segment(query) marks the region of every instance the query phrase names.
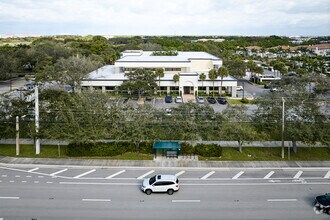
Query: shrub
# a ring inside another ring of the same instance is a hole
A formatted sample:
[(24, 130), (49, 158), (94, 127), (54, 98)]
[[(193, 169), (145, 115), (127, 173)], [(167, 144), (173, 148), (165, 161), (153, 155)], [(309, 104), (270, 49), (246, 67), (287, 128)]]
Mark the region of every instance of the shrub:
[(245, 104), (249, 103), (249, 100), (247, 98), (243, 98), (242, 97), (241, 102)]
[(216, 144), (211, 144), (207, 145), (201, 144), (197, 144), (194, 148), (194, 150), (195, 154), (206, 157), (218, 157), (222, 156), (222, 147)]
[(180, 144), (181, 150), (181, 154), (194, 154), (194, 148), (191, 144), (184, 142)]

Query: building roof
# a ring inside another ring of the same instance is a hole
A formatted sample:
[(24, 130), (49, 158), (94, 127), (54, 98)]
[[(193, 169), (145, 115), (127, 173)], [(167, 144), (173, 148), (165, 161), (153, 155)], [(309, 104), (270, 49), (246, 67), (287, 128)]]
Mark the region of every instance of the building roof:
[(127, 55), (118, 60), (115, 62), (190, 62), (190, 60), (199, 59), (204, 59), (221, 61), (222, 59), (219, 58), (206, 52), (185, 52), (179, 51), (177, 55), (175, 56), (154, 56), (152, 55), (153, 51), (140, 51), (140, 52), (139, 56), (135, 51), (134, 55)]

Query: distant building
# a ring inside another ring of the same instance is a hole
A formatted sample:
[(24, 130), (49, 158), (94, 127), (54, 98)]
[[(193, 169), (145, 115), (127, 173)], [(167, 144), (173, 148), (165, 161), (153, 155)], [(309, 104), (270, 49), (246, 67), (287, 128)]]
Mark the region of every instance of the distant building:
[[(177, 52), (176, 55), (170, 56), (155, 56), (152, 51), (132, 50), (128, 50), (121, 53), (121, 58), (116, 61), (114, 65), (106, 65), (90, 73), (81, 83), (83, 89), (93, 89), (102, 90), (103, 92), (116, 90), (127, 78), (125, 73), (141, 68), (154, 71), (158, 68), (162, 68), (164, 71), (164, 76), (160, 80), (160, 89), (168, 94), (172, 91), (177, 91), (181, 94), (188, 94), (197, 95), (199, 91), (209, 94), (211, 89), (213, 89), (213, 81), (209, 79), (208, 74), (211, 69), (217, 69), (222, 66), (222, 59), (205, 52)], [(236, 97), (237, 79), (231, 76), (223, 78), (223, 87), (232, 97)], [(220, 92), (221, 79), (217, 78), (214, 83), (215, 90)], [(202, 82), (199, 77), (203, 72), (206, 76), (206, 80)], [(175, 74), (179, 75), (179, 82), (176, 83), (173, 79)]]
[(205, 42), (209, 41), (218, 42), (222, 42), (226, 40), (224, 39), (218, 39), (208, 38), (206, 39), (205, 38), (201, 39), (191, 40), (192, 43), (199, 42)]

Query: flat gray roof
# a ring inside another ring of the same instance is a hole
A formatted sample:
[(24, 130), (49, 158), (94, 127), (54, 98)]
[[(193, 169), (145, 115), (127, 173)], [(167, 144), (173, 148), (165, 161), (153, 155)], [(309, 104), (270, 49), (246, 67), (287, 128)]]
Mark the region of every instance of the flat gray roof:
[(206, 52), (181, 52), (183, 51), (176, 52), (179, 54), (175, 56), (154, 56), (152, 55), (153, 51), (141, 51), (140, 55), (136, 55), (136, 52), (132, 55), (127, 55), (120, 59), (115, 62), (190, 62), (190, 60), (198, 59), (213, 60), (221, 61), (222, 59), (210, 54)]

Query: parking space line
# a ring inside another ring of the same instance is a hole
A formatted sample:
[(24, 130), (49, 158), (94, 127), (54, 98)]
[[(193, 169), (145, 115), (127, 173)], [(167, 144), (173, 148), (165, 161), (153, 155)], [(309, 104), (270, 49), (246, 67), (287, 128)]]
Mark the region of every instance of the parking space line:
[(65, 169), (58, 171), (50, 174), (50, 176), (54, 176), (60, 173), (67, 171), (69, 169)]
[(110, 179), (116, 176), (125, 172), (127, 170), (122, 170), (120, 171), (115, 173), (107, 177), (106, 178), (106, 179)]
[(297, 199), (267, 199), (268, 202), (293, 202), (297, 201)]
[(185, 171), (181, 171), (175, 174), (176, 178), (177, 177), (183, 174), (184, 172), (185, 174)]
[(136, 178), (138, 179), (142, 179), (152, 173), (156, 171), (152, 170)]
[(206, 179), (215, 173), (215, 171), (212, 171), (208, 173), (202, 177), (200, 178), (202, 179)]
[(234, 179), (238, 179), (244, 172), (245, 171), (241, 171), (238, 173), (233, 177), (231, 178)]
[(329, 171), (325, 174), (324, 178), (325, 178), (329, 179), (330, 177), (330, 171)]
[(269, 179), (275, 172), (274, 171), (270, 171), (264, 178), (265, 179)]
[(96, 171), (96, 169), (95, 169), (88, 171), (84, 173), (78, 175), (72, 178), (79, 178), (89, 174)]
[(304, 171), (298, 171), (294, 177), (292, 178), (296, 179), (299, 179), (303, 172)]
[(38, 170), (40, 168), (35, 168), (28, 170), (28, 172), (32, 172)]

